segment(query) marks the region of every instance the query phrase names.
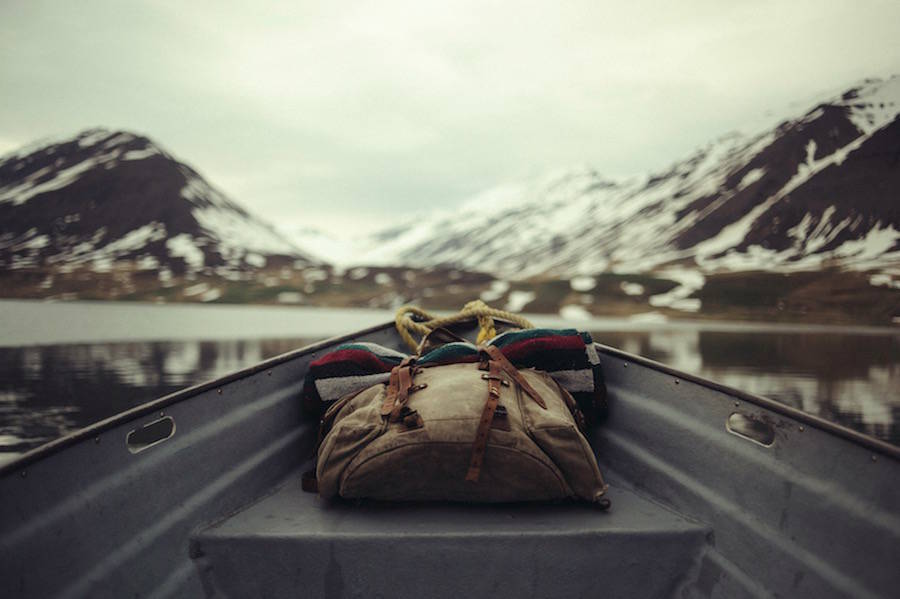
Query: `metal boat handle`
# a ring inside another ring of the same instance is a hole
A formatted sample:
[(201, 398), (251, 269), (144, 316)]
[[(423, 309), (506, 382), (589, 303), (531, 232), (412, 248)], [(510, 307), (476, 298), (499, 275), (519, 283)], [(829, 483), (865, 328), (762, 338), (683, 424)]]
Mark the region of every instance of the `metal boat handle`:
[(726, 422), (726, 429), (731, 433), (742, 438), (749, 440), (765, 447), (769, 447), (775, 442), (775, 433), (774, 429), (770, 424), (739, 412), (734, 412), (728, 418)]
[(141, 427), (130, 431), (126, 437), (126, 445), (130, 453), (135, 454), (140, 452), (165, 441), (174, 435), (175, 431), (175, 422), (169, 415), (150, 422)]

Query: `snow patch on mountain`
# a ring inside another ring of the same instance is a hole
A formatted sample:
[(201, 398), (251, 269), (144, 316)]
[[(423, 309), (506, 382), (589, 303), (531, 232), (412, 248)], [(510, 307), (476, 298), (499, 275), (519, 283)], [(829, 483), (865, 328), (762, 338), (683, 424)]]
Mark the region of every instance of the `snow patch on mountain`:
[(90, 147), (95, 145), (106, 139), (110, 138), (110, 132), (105, 129), (95, 129), (86, 132), (78, 137), (77, 142), (79, 147), (84, 148)]
[(117, 149), (61, 170), (43, 169), (29, 176), (21, 183), (0, 188), (0, 203), (9, 201), (15, 205), (19, 205), (40, 194), (64, 188), (72, 183), (85, 173), (95, 168), (99, 165), (105, 164), (118, 158), (119, 154)]
[(881, 273), (870, 276), (869, 281), (870, 285), (875, 286), (883, 286), (896, 289), (900, 289), (900, 273)]
[(833, 256), (841, 258), (846, 262), (853, 264), (859, 264), (868, 266), (874, 261), (881, 257), (888, 255), (900, 258), (900, 249), (892, 252), (892, 248), (897, 248), (900, 237), (900, 233), (891, 225), (883, 227), (880, 222), (870, 230), (865, 237), (846, 242), (833, 251)]
[(267, 260), (263, 255), (253, 252), (249, 252), (244, 256), (245, 261), (252, 266), (259, 268), (265, 267)]
[(32, 249), (41, 249), (47, 247), (50, 243), (50, 239), (48, 235), (36, 235), (28, 239), (11, 247), (13, 251)]
[(572, 304), (564, 306), (559, 310), (559, 314), (563, 319), (573, 321), (587, 321), (591, 319), (592, 315), (588, 310), (581, 306)]
[(705, 283), (705, 277), (699, 271), (684, 269), (668, 269), (659, 273), (660, 276), (677, 282), (678, 286), (666, 293), (654, 295), (649, 298), (649, 304), (654, 307), (666, 307), (681, 311), (698, 312), (701, 306), (701, 300), (690, 297), (693, 293), (702, 288)]
[(739, 184), (738, 189), (742, 190), (746, 188), (754, 183), (758, 181), (764, 176), (765, 172), (765, 168), (756, 168), (749, 171), (743, 178)]
[(206, 302), (210, 302), (218, 300), (222, 296), (222, 292), (220, 288), (214, 288), (207, 291), (201, 295), (201, 301)]
[(121, 157), (121, 160), (125, 161), (142, 160), (146, 158), (160, 154), (159, 150), (152, 146), (139, 150), (133, 150), (125, 152)]
[(485, 302), (494, 302), (506, 295), (511, 285), (507, 281), (501, 280), (492, 281), (490, 288), (480, 294), (480, 299)]
[(133, 230), (119, 239), (115, 240), (96, 250), (93, 254), (94, 257), (101, 257), (114, 258), (123, 253), (130, 252), (145, 247), (149, 242), (165, 239), (166, 235), (166, 227), (161, 223), (155, 221)]
[(738, 220), (724, 228), (714, 237), (700, 243), (695, 248), (695, 256), (699, 265), (711, 270), (721, 266), (721, 262), (715, 258), (738, 245), (744, 240), (755, 222), (781, 198), (775, 195), (755, 207)]
[(166, 240), (166, 246), (170, 256), (177, 258), (181, 258), (190, 269), (195, 270), (199, 270), (204, 266), (205, 258), (203, 251), (200, 249), (192, 236), (188, 234), (180, 234)]
[(536, 293), (532, 291), (515, 290), (510, 292), (504, 310), (512, 312), (520, 312), (537, 297)]
[(893, 121), (900, 110), (900, 76), (895, 76), (885, 81), (879, 80), (867, 80), (842, 94), (841, 99), (834, 102), (847, 107), (851, 110), (850, 117), (853, 122), (864, 134), (869, 135)]
[(620, 285), (620, 287), (625, 294), (629, 296), (639, 296), (645, 294), (645, 289), (643, 285), (636, 283), (624, 281)]

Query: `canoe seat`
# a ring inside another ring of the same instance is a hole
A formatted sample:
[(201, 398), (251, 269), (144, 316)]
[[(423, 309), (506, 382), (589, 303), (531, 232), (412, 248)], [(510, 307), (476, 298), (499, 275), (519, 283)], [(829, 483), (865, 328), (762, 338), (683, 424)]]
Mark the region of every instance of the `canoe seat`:
[(431, 598), (506, 597), (669, 597), (699, 558), (709, 530), (623, 488), (610, 488), (611, 510), (605, 513), (584, 505), (502, 505), (325, 503), (315, 495), (302, 492), (299, 473), (275, 492), (233, 516), (192, 536), (191, 552), (210, 597), (427, 597)]

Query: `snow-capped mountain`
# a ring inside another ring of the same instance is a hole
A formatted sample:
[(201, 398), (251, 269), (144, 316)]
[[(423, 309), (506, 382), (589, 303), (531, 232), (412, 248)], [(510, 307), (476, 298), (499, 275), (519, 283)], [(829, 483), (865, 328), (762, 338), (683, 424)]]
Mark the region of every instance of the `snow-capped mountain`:
[(161, 280), (184, 274), (218, 275), (232, 278), (242, 272), (262, 268), (269, 262), (310, 264), (317, 262), (272, 228), (212, 187), (204, 178), (147, 138), (127, 132), (93, 129), (71, 138), (40, 142), (0, 158), (0, 269), (58, 268), (63, 272), (80, 267), (100, 273), (125, 267), (138, 271), (157, 271)]
[(789, 116), (774, 128), (748, 133), (730, 133), (659, 173), (631, 181), (611, 182), (587, 167), (490, 190), (468, 201), (462, 208), (380, 234), (365, 255), (369, 261), (382, 264), (443, 265), (494, 272), (519, 279), (542, 274), (570, 275), (618, 272), (666, 271), (674, 278), (702, 278), (702, 273), (753, 270), (811, 270), (833, 265), (860, 271), (880, 270), (900, 282), (900, 76), (885, 80), (866, 80), (835, 97), (825, 98), (803, 113)]

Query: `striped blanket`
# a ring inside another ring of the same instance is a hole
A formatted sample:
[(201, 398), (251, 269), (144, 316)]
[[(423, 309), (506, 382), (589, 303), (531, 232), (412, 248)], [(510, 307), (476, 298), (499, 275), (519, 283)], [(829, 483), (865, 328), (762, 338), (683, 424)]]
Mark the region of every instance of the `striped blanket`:
[[(535, 368), (547, 372), (575, 398), (589, 424), (602, 417), (606, 407), (606, 390), (601, 368), (590, 334), (571, 329), (529, 329), (520, 331), (509, 331), (492, 338), (487, 344), (498, 347), (513, 364), (520, 368)], [(371, 343), (350, 343), (339, 346), (333, 351), (312, 362), (304, 383), (303, 398), (305, 409), (318, 416), (322, 414), (332, 402), (348, 394), (360, 391), (375, 384), (388, 382), (390, 370), (408, 356), (404, 353)], [(479, 353), (476, 345), (465, 342), (454, 342), (440, 346), (416, 360), (417, 365), (425, 367), (454, 363), (479, 361)]]

